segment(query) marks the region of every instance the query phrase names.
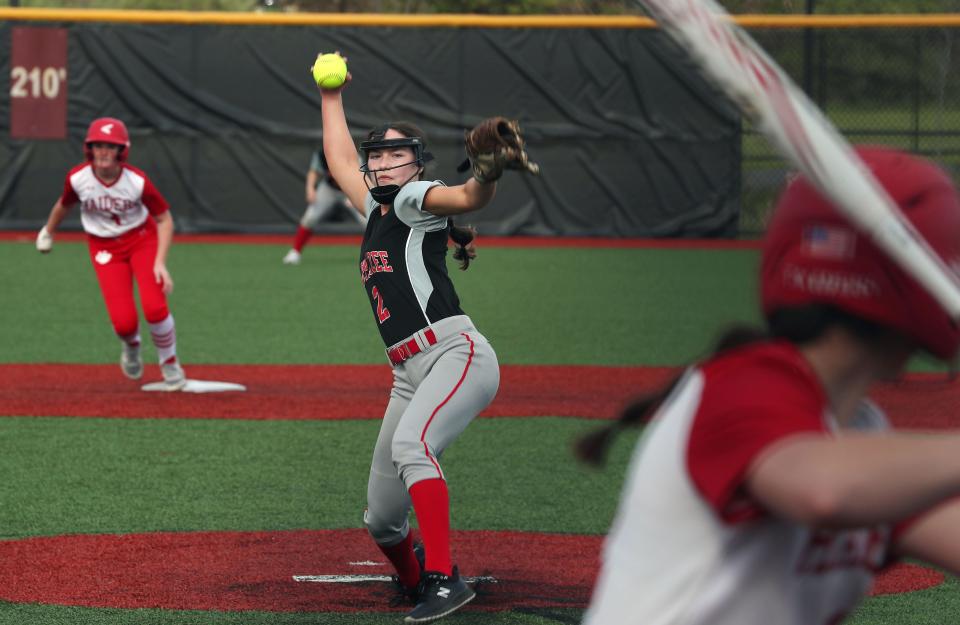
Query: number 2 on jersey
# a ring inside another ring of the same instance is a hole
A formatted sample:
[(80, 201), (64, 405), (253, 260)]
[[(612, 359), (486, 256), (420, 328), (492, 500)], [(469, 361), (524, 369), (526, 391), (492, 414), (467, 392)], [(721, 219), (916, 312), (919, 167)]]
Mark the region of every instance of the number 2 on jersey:
[(380, 325), (390, 318), (390, 313), (383, 303), (383, 299), (377, 287), (375, 285), (371, 291), (371, 295), (377, 304), (377, 315)]

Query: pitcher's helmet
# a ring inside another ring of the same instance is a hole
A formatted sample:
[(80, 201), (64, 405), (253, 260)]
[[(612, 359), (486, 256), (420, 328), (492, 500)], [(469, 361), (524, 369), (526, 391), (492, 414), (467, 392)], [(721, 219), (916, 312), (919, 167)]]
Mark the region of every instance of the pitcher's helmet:
[[(944, 309), (923, 287), (846, 218), (803, 177), (799, 176), (790, 182), (780, 198), (768, 227), (763, 247), (760, 282), (763, 313), (768, 317), (777, 310), (815, 304), (827, 304), (910, 337), (931, 354), (944, 359), (952, 359), (960, 346), (960, 330)], [(947, 174), (928, 160), (890, 148), (876, 147), (858, 147), (857, 152), (896, 204), (934, 252), (954, 274), (960, 273), (960, 196)]]
[[(364, 180), (374, 200), (381, 204), (391, 204), (399, 193), (401, 186), (395, 184), (381, 185), (376, 174), (384, 169), (376, 170), (370, 169), (368, 161), (370, 152), (376, 150), (389, 150), (393, 148), (404, 148), (409, 147), (413, 153), (413, 161), (392, 167), (401, 167), (413, 164), (419, 168), (419, 173), (414, 175), (408, 182), (422, 175), (425, 164), (433, 159), (432, 154), (426, 151), (423, 133), (417, 126), (408, 122), (392, 122), (373, 129), (368, 133), (368, 140), (360, 142), (360, 157), (361, 165), (360, 169), (364, 174)], [(385, 139), (385, 135), (390, 129), (394, 129), (403, 136), (399, 138)], [(375, 184), (371, 185), (367, 178), (372, 179)]]
[(105, 117), (94, 120), (89, 126), (84, 143), (84, 150), (87, 160), (92, 160), (93, 156), (90, 144), (95, 143), (106, 143), (121, 146), (118, 156), (118, 160), (122, 161), (126, 160), (130, 146), (129, 134), (125, 125), (122, 121), (114, 118)]

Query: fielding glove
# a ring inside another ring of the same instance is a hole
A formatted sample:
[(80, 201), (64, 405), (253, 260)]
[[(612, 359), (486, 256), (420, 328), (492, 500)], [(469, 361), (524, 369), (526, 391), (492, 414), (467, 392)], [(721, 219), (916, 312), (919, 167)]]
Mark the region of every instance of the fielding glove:
[(539, 165), (530, 161), (525, 149), (525, 142), (521, 134), (518, 121), (499, 116), (486, 119), (465, 133), (465, 146), (473, 177), (482, 183), (493, 182), (500, 178), (505, 169), (512, 169), (526, 171), (533, 174), (539, 174)]

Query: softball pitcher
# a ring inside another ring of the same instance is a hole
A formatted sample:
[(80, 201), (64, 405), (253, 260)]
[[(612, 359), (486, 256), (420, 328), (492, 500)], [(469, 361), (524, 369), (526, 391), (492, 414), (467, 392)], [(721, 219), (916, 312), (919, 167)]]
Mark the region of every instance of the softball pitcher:
[(54, 234), (72, 206), (80, 203), (82, 224), (87, 236), (89, 253), (114, 330), (122, 343), (120, 365), (125, 376), (138, 380), (143, 374), (138, 317), (132, 284), (136, 280), (143, 309), (158, 356), (166, 390), (180, 390), (187, 382), (176, 352), (175, 322), (168, 309), (167, 296), (173, 291), (173, 281), (166, 266), (166, 258), (173, 238), (174, 226), (168, 203), (145, 173), (127, 163), (130, 146), (128, 131), (123, 121), (111, 118), (101, 118), (91, 122), (84, 143), (86, 162), (71, 169), (67, 174), (62, 193), (37, 237), (36, 248), (43, 253), (51, 251)]
[[(345, 118), (340, 89), (321, 90), (324, 149), (331, 171), (355, 206), (361, 207), (368, 218), (359, 261), (360, 276), (393, 369), (394, 383), (375, 448), (369, 478), (365, 523), (372, 538), (396, 568), (399, 583), (418, 603), (404, 619), (410, 624), (435, 620), (460, 608), (476, 596), (451, 562), (449, 539), (449, 494), (439, 457), (493, 399), (499, 384), (499, 366), (493, 349), (462, 309), (445, 265), (448, 235), (459, 245), (454, 254), (465, 269), (473, 255), (471, 231), (452, 226), (450, 216), (477, 210), (489, 204), (508, 159), (526, 158), (519, 135), (514, 137), (514, 153), (471, 154), (475, 176), (462, 185), (447, 187), (440, 181), (422, 181), (427, 154), (423, 133), (410, 123), (391, 123), (370, 132), (367, 141), (360, 143), (360, 163)], [(408, 520), (411, 503), (417, 517), (425, 553), (423, 571), (416, 557)]]

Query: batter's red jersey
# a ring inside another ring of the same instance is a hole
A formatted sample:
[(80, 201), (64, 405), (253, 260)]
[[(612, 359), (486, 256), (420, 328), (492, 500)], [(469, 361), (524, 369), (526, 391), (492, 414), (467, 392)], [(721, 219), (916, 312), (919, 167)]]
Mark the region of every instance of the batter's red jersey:
[(144, 224), (150, 215), (158, 215), (168, 210), (169, 205), (144, 172), (125, 163), (121, 164), (121, 173), (117, 180), (108, 184), (98, 179), (90, 162), (75, 167), (68, 172), (60, 201), (65, 206), (81, 203), (81, 219), (84, 230), (91, 235), (103, 238), (115, 238)]
[[(887, 563), (889, 547), (898, 529), (885, 525), (843, 530), (816, 530), (766, 513), (743, 488), (747, 470), (762, 451), (786, 437), (805, 432), (837, 436), (843, 435), (829, 408), (824, 391), (809, 365), (792, 344), (777, 341), (745, 347), (688, 370), (646, 431), (633, 458), (618, 514), (604, 546), (602, 567), (585, 625), (740, 625), (758, 623), (784, 625), (833, 625), (854, 609), (871, 586), (875, 573)], [(864, 401), (851, 427), (860, 430), (887, 430), (887, 420), (874, 404)]]

